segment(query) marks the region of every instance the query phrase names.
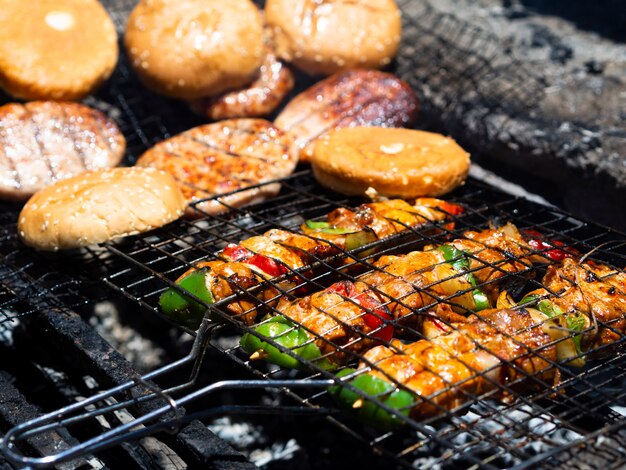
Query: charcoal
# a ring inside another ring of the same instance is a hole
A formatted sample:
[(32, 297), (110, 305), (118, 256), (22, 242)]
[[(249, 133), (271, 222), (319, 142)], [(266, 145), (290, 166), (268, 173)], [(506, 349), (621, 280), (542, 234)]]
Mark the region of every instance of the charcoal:
[[(520, 2), (496, 0), (443, 0), (427, 2), (402, 2), (405, 25), (404, 43), (397, 60), (397, 73), (413, 85), (421, 98), (421, 119), (418, 126), (450, 134), (472, 151), (475, 162), (541, 195), (575, 214), (622, 230), (626, 229), (626, 217), (619, 205), (626, 197), (626, 128), (624, 124), (626, 101), (626, 45), (591, 31), (589, 21), (581, 19), (586, 29), (580, 29), (573, 19), (535, 14), (541, 3), (562, 4), (567, 2)], [(614, 15), (610, 9), (596, 18), (602, 31), (625, 15), (615, 4)], [(549, 11), (559, 15), (559, 9)]]

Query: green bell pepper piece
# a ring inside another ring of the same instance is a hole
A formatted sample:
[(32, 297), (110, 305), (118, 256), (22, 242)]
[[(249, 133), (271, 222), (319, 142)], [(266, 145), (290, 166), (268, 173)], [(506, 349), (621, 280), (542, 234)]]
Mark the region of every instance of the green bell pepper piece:
[[(372, 401), (368, 400), (361, 395), (341, 385), (334, 385), (329, 388), (329, 392), (341, 406), (350, 410), (361, 421), (376, 428), (384, 430), (393, 430), (405, 422), (396, 415), (389, 412)], [(405, 390), (398, 390), (392, 383), (367, 373), (364, 373), (349, 381), (350, 385), (362, 391), (365, 396), (375, 397), (391, 409), (396, 410), (400, 415), (408, 416), (416, 401), (416, 396)], [(336, 378), (342, 378), (353, 373), (356, 369), (344, 369), (337, 374)], [(363, 400), (363, 405), (357, 408), (352, 407), (357, 400)]]
[[(298, 327), (281, 315), (277, 315), (254, 328), (255, 332), (259, 334), (261, 338), (251, 333), (245, 333), (240, 340), (241, 347), (248, 353), (263, 352), (266, 360), (285, 368), (298, 369), (305, 367), (303, 360), (313, 362), (316, 366), (326, 370), (336, 369), (336, 364), (326, 358), (321, 359), (322, 353), (309, 334), (304, 328)], [(296, 358), (282, 351), (262, 338), (267, 338), (280, 345), (291, 350), (296, 356)]]
[(162, 312), (173, 320), (186, 326), (192, 329), (198, 329), (206, 311), (208, 305), (214, 304), (214, 298), (211, 291), (207, 288), (205, 275), (206, 269), (192, 272), (176, 283), (178, 286), (194, 295), (203, 301), (203, 304), (195, 300), (174, 288), (170, 288), (161, 294), (159, 301), (159, 306)]
[(338, 235), (354, 233), (356, 232), (352, 229), (348, 228), (335, 227), (331, 227), (330, 224), (331, 223), (319, 221), (307, 220), (305, 223), (308, 228), (315, 230), (322, 233), (334, 235)]
[[(443, 253), (445, 260), (451, 263), (454, 268), (458, 271), (464, 272), (470, 270), (470, 263), (466, 252), (451, 245), (442, 245), (437, 248)], [(490, 308), (490, 303), (487, 295), (481, 289), (474, 289), (472, 292), (473, 299), (475, 304), (475, 311), (479, 311)], [(466, 272), (465, 276), (469, 283), (474, 287), (477, 285), (473, 273)]]

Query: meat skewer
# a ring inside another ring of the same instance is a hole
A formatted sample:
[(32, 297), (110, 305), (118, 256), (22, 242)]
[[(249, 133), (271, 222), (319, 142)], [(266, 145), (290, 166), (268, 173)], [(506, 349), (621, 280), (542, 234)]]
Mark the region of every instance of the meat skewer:
[[(466, 318), (459, 314), (489, 308), (494, 302), (504, 281), (511, 278), (511, 274), (530, 273), (530, 260), (536, 257), (544, 261), (527, 243), (513, 225), (509, 224), (499, 229), (490, 229), (479, 232), (467, 232), (464, 239), (457, 239), (445, 244), (399, 256), (384, 256), (372, 264), (376, 269), (357, 278), (356, 282), (341, 281), (320, 292), (292, 301), (282, 298), (276, 309), (278, 314), (255, 327), (256, 335), (248, 333), (242, 337), (241, 346), (255, 358), (260, 356), (285, 367), (302, 367), (301, 359), (318, 362), (321, 367), (334, 368), (350, 357), (348, 352), (360, 353), (381, 342), (390, 342), (394, 332), (393, 324), (399, 323), (419, 328), (425, 316), (416, 314), (415, 310), (432, 307), (434, 316), (440, 316), (448, 321), (463, 322)], [(293, 354), (283, 352), (265, 340), (271, 339), (276, 343), (292, 350)]]
[[(394, 341), (388, 346), (378, 346), (368, 351), (359, 367), (364, 373), (349, 381), (352, 386), (370, 396), (374, 396), (401, 415), (419, 419), (453, 410), (478, 395), (489, 392), (491, 398), (503, 397), (507, 394), (504, 385), (518, 389), (531, 388), (540, 381), (547, 382), (558, 380), (558, 368), (552, 364), (557, 361), (572, 366), (582, 366), (595, 349), (618, 341), (626, 331), (626, 272), (601, 264), (565, 258), (561, 266), (550, 266), (543, 280), (545, 287), (527, 295), (516, 309), (493, 309), (484, 311), (438, 336), (410, 344)], [(386, 427), (401, 423), (401, 419), (372, 402), (363, 400), (361, 395), (348, 387), (333, 387), (332, 392), (341, 404), (354, 408), (360, 417), (372, 425)], [(345, 376), (354, 373), (354, 369), (346, 369), (339, 374)]]
[[(180, 289), (169, 288), (160, 296), (159, 305), (163, 313), (178, 322), (195, 329), (201, 322), (208, 305), (230, 297), (245, 288), (256, 286), (266, 280), (282, 276), (290, 271), (308, 266), (316, 259), (330, 257), (344, 250), (354, 250), (380, 239), (386, 238), (426, 223), (440, 221), (464, 211), (461, 207), (438, 199), (420, 198), (413, 205), (401, 200), (392, 200), (363, 204), (354, 211), (343, 208), (332, 211), (324, 221), (308, 221), (301, 226), (302, 234), (276, 229), (271, 230), (262, 235), (244, 240), (237, 245), (231, 244), (217, 254), (218, 259), (197, 264), (178, 278), (176, 282)], [(243, 298), (229, 303), (226, 307), (229, 313), (248, 324), (252, 324), (256, 317), (255, 304)], [(268, 286), (259, 290), (254, 296), (263, 301), (276, 297), (279, 293), (274, 287)], [(198, 302), (180, 292), (182, 288), (203, 301)]]

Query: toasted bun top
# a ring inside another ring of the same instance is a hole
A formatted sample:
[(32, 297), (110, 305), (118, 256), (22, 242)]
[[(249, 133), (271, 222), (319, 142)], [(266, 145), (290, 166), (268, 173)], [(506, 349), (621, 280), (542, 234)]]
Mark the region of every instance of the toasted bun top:
[(314, 174), (320, 183), (342, 193), (363, 195), (371, 187), (381, 196), (410, 198), (424, 196), (436, 196), (449, 192), (464, 181), (469, 171), (470, 157), (453, 139), (436, 133), (398, 128), (356, 127), (335, 130), (319, 140), (315, 147), (312, 162)]
[(265, 56), (262, 19), (259, 11), (250, 0), (141, 0), (129, 17), (125, 37), (125, 45), (135, 71), (146, 85), (160, 93), (179, 98), (192, 99), (205, 97), (243, 86), (253, 80)]
[(98, 0), (1, 0), (0, 5), (0, 83), (7, 92), (17, 97), (27, 99), (60, 99), (75, 100), (83, 98), (111, 74), (118, 57), (117, 36), (113, 22)]
[(396, 54), (400, 42), (402, 26), (401, 14), (394, 0), (341, 0), (330, 2), (313, 2), (309, 0), (267, 0), (265, 5), (266, 21), (273, 35), (277, 54), (280, 58), (292, 62), (299, 68), (311, 75), (324, 74), (328, 75), (343, 70), (354, 68), (380, 68), (388, 65)]
[(164, 225), (180, 217), (185, 209), (185, 201), (174, 179), (167, 173), (151, 168), (132, 167), (92, 171), (61, 181), (38, 192), (27, 202), (19, 216), (18, 232), (25, 244), (38, 249), (50, 251), (75, 248), (147, 231)]

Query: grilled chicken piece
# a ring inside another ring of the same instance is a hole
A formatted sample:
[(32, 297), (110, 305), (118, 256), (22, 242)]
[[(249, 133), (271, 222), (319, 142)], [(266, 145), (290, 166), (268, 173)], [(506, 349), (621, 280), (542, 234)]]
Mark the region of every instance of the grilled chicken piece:
[(24, 104), (11, 103), (0, 107), (0, 197), (18, 200), (26, 199), (40, 189), (62, 179), (70, 177), (86, 171), (116, 166), (122, 159), (125, 149), (125, 139), (113, 121), (97, 110), (76, 103), (48, 101), (37, 101)]
[(300, 154), (300, 161), (309, 161), (316, 139), (333, 129), (358, 126), (401, 127), (409, 126), (414, 120), (418, 107), (417, 98), (408, 84), (391, 74), (372, 70), (353, 70), (339, 73), (321, 81), (291, 100), (275, 120), (276, 125), (294, 135)]
[[(583, 366), (585, 355), (595, 355), (594, 350), (622, 339), (626, 329), (626, 272), (602, 264), (565, 258), (561, 266), (550, 266), (543, 280), (544, 288), (527, 295), (521, 303), (523, 307), (515, 310), (497, 309), (482, 311), (465, 322), (452, 325), (448, 331), (429, 339), (406, 344), (396, 340), (389, 346), (377, 346), (366, 353), (359, 369), (369, 369), (366, 374), (385, 382), (391, 391), (400, 383), (412, 393), (411, 404), (405, 400), (402, 407), (386, 404), (418, 419), (454, 409), (481, 394), (488, 392), (491, 398), (506, 397), (505, 386), (519, 390), (537, 386), (540, 378), (544, 383), (558, 379), (558, 369), (552, 365), (555, 361), (572, 366)], [(337, 396), (348, 406), (352, 406), (356, 398), (340, 390)], [(368, 395), (379, 395), (381, 389), (379, 384), (375, 391), (361, 388)], [(367, 384), (362, 378), (360, 383)]]
[(452, 410), (475, 396), (498, 388), (499, 384), (510, 384), (531, 375), (548, 381), (554, 372), (549, 363), (556, 360), (556, 348), (538, 320), (529, 311), (499, 310), (489, 310), (471, 318), (465, 323), (456, 325), (454, 330), (430, 340), (422, 340), (406, 345), (395, 339), (390, 346), (377, 346), (364, 354), (364, 361), (359, 368), (367, 368), (372, 363), (375, 367), (368, 374), (386, 381), (392, 380), (404, 385), (418, 398), (409, 412), (417, 419), (437, 414), (444, 410)]
[(208, 97), (190, 102), (190, 107), (196, 112), (213, 120), (260, 117), (267, 116), (273, 112), (293, 88), (294, 84), (293, 72), (283, 63), (279, 61), (273, 51), (269, 50), (265, 60), (259, 71), (259, 75), (257, 79), (245, 88), (228, 92), (216, 97)]
[[(265, 279), (273, 278), (310, 264), (315, 261), (337, 254), (342, 250), (358, 248), (378, 239), (382, 239), (416, 226), (445, 219), (448, 216), (461, 213), (463, 208), (438, 199), (420, 198), (412, 206), (404, 201), (391, 200), (378, 203), (363, 204), (354, 211), (342, 208), (331, 212), (325, 221), (309, 221), (302, 225), (303, 234), (277, 229), (270, 230), (263, 235), (249, 238), (237, 245), (231, 244), (217, 254), (223, 261), (199, 262), (176, 280), (179, 286), (197, 294), (198, 285), (210, 287), (204, 296), (208, 303), (217, 302), (245, 288), (257, 285)], [(168, 289), (161, 298), (160, 305), (164, 313), (184, 323), (197, 327), (204, 313), (202, 308), (193, 308), (193, 302), (173, 289)], [(220, 292), (212, 291), (212, 279), (216, 277), (229, 278), (220, 271), (230, 262), (235, 262), (247, 267), (247, 271), (237, 273), (237, 282), (229, 288), (223, 287)], [(258, 313), (251, 310), (243, 319), (248, 323), (252, 323)], [(228, 310), (235, 315), (241, 315), (244, 310), (236, 306), (232, 310), (229, 303)], [(189, 280), (191, 276), (198, 278), (207, 278), (206, 282), (199, 279), (197, 283)], [(190, 282), (196, 286), (188, 288), (185, 284)], [(213, 269), (219, 269), (220, 273), (212, 273)], [(167, 301), (168, 296), (176, 301)], [(247, 308), (252, 308), (252, 304), (246, 304)], [(268, 287), (275, 294), (275, 289)]]
[(297, 163), (297, 157), (291, 137), (267, 121), (259, 119), (235, 119), (196, 127), (157, 144), (142, 155), (136, 164), (140, 166), (149, 166), (161, 169), (173, 175), (189, 202), (239, 190), (234, 194), (198, 203), (195, 208), (190, 207), (187, 212), (188, 216), (201, 215), (198, 210), (212, 215), (228, 211), (230, 206), (236, 207), (263, 200), (278, 193), (281, 185), (277, 183), (268, 184), (255, 188), (245, 188), (290, 175)]
[(545, 299), (567, 315), (576, 315), (583, 320), (582, 330), (584, 330), (582, 346), (584, 350), (588, 350), (617, 341), (626, 330), (626, 273), (603, 264), (592, 262), (582, 263), (570, 258), (565, 258), (561, 266), (549, 266), (542, 283), (546, 287), (532, 292), (529, 296), (537, 295), (540, 299)]

